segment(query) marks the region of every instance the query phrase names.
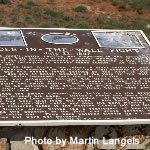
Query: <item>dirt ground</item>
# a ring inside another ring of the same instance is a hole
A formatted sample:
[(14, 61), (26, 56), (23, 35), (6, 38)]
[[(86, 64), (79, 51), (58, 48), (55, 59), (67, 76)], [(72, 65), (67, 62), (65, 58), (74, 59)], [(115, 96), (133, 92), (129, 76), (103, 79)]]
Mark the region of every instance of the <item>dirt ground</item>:
[[(74, 17), (80, 13), (75, 12), (74, 9), (76, 7), (81, 4), (86, 6), (88, 8), (88, 12), (85, 14), (84, 15), (88, 16), (93, 19), (94, 19), (99, 15), (106, 15), (110, 17), (120, 18), (122, 15), (125, 15), (133, 17), (141, 17), (146, 19), (150, 19), (150, 15), (149, 11), (144, 11), (142, 12), (144, 13), (140, 14), (135, 10), (132, 9), (130, 10), (121, 9), (117, 6), (113, 6), (111, 2), (103, 1), (104, 2), (99, 2), (100, 0), (59, 0), (34, 0), (38, 5), (38, 7), (42, 9), (47, 8), (53, 8), (65, 13), (66, 14), (71, 16)], [(21, 0), (23, 1), (17, 0), (12, 0), (12, 4), (10, 5), (4, 5), (0, 4), (0, 17), (1, 15), (0, 21), (8, 20), (8, 23), (11, 18), (14, 10), (20, 2), (25, 4), (28, 1), (26, 0)], [(39, 18), (37, 18), (41, 20), (38, 23), (30, 25), (30, 24), (26, 27), (38, 27), (39, 25), (40, 24), (46, 20)], [(25, 16), (29, 10), (24, 8), (21, 11), (21, 15)], [(15, 25), (11, 20), (11, 26), (15, 26)]]

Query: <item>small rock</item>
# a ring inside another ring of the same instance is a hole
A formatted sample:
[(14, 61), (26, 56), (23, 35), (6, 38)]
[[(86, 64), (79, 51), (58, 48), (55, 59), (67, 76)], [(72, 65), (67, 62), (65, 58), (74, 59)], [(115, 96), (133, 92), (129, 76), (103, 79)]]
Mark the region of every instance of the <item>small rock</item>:
[(90, 144), (88, 144), (87, 143), (86, 148), (85, 150), (94, 150), (94, 145)]
[(55, 150), (60, 149), (60, 145), (56, 145), (56, 142), (54, 140), (52, 144), (42, 144), (42, 146), (43, 150)]
[(134, 126), (124, 126), (122, 129), (123, 136), (130, 136), (141, 135), (142, 133), (142, 129), (141, 131), (142, 127), (141, 125), (135, 126), (137, 125), (132, 125)]
[(6, 150), (7, 144), (7, 139), (3, 138), (1, 139), (0, 140), (0, 150)]
[(67, 144), (65, 146), (63, 150), (85, 150), (85, 145), (83, 144), (70, 144), (68, 141)]
[(115, 129), (116, 128), (114, 128), (110, 126), (97, 126), (95, 132), (95, 137), (99, 139), (104, 138), (102, 137), (116, 138), (117, 137), (117, 133)]
[(150, 138), (148, 137), (146, 137), (146, 138), (142, 144), (144, 145), (146, 150), (149, 149), (150, 149)]
[(145, 146), (142, 144), (136, 144), (138, 145), (134, 144), (128, 144), (126, 147), (126, 149), (132, 149), (130, 150), (135, 149), (133, 150), (138, 149), (145, 149)]
[(50, 127), (47, 134), (47, 138), (49, 138), (55, 140), (57, 136), (58, 137), (61, 138), (65, 138), (66, 127)]
[(149, 25), (148, 23), (147, 28), (150, 29), (150, 24)]
[(81, 5), (78, 5), (75, 7), (82, 6), (86, 7), (88, 11), (91, 11), (91, 7), (87, 5), (83, 4), (79, 4)]
[[(43, 144), (42, 146), (43, 150), (59, 150), (57, 149), (62, 150), (85, 150), (85, 145), (83, 144), (71, 144), (68, 142), (67, 141), (65, 146), (63, 146), (56, 144), (56, 140), (55, 142), (54, 140), (52, 144)], [(89, 150), (91, 150), (90, 148)]]
[(26, 141), (13, 141), (9, 142), (11, 143), (11, 150), (39, 150), (38, 147), (30, 142), (29, 141), (26, 145), (25, 142)]
[[(96, 148), (99, 149), (108, 149), (106, 150), (111, 149), (116, 149), (116, 145), (115, 144), (104, 144), (104, 142), (103, 140), (98, 140), (100, 141), (96, 144), (95, 145)], [(104, 141), (106, 142), (108, 143), (108, 140)]]

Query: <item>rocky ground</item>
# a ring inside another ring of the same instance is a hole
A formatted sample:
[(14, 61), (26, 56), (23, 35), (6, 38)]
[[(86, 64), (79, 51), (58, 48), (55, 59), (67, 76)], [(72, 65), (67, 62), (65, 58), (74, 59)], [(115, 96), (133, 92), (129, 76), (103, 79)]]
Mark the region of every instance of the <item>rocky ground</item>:
[[(96, 150), (105, 149), (109, 150), (114, 149), (118, 150), (133, 149), (141, 149), (146, 150), (150, 149), (150, 126), (148, 125), (134, 125), (132, 126), (77, 126), (55, 127), (5, 127), (1, 127), (0, 130), (0, 138), (1, 136), (0, 145), (0, 150)], [(108, 143), (108, 139), (131, 139), (135, 138), (140, 140), (138, 145), (130, 144), (120, 145), (122, 144), (104, 144), (103, 139), (104, 136), (106, 139), (105, 143)], [(92, 137), (99, 140), (97, 144), (72, 144), (69, 142), (70, 137), (81, 139), (88, 139)], [(41, 139), (43, 138), (52, 139), (52, 143), (48, 145), (49, 144), (41, 144), (43, 145), (34, 144), (34, 145), (30, 142), (29, 141), (26, 145), (25, 142), (25, 137), (28, 137), (32, 137), (36, 139)], [(65, 145), (61, 144), (56, 144), (56, 137), (60, 139), (67, 139), (67, 141)]]

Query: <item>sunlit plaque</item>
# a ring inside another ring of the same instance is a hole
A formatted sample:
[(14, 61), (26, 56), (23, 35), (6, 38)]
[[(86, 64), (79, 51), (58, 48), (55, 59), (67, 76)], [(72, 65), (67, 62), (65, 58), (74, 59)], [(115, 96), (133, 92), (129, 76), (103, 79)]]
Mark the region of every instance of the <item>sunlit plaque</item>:
[(86, 30), (74, 29), (37, 29), (26, 28), (16, 29), (7, 28), (0, 30), (0, 126), (14, 126), (18, 125), (35, 126), (86, 125), (101, 125), (150, 124), (150, 43), (143, 31), (135, 30), (110, 30), (90, 29)]

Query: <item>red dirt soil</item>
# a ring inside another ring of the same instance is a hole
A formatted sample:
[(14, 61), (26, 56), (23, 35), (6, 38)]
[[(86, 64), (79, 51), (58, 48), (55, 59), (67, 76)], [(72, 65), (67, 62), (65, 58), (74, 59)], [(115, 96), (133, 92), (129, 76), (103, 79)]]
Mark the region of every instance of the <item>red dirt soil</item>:
[[(120, 10), (117, 6), (113, 6), (111, 2), (95, 2), (95, 0), (58, 0), (54, 0), (54, 2), (50, 2), (50, 0), (32, 0), (39, 4), (39, 6), (41, 9), (49, 7), (52, 8), (58, 9), (58, 10), (63, 12), (66, 14), (74, 17), (74, 16), (78, 13), (74, 11), (74, 8), (79, 5), (82, 4), (86, 5), (86, 6), (88, 9), (88, 13), (85, 14), (89, 16), (92, 18), (97, 18), (95, 17), (101, 14), (105, 14), (111, 17), (120, 17), (124, 14), (133, 17), (144, 17), (145, 19), (149, 19), (150, 17), (150, 13), (145, 11), (144, 10), (143, 14), (140, 14), (136, 11), (132, 10), (126, 11), (128, 10)], [(7, 19), (11, 18), (11, 14), (13, 13), (13, 9), (15, 9), (19, 2), (25, 3), (28, 1), (26, 0), (21, 0), (23, 1), (17, 0), (12, 0), (12, 4), (10, 5), (4, 5), (0, 4), (0, 16), (1, 16), (7, 20)], [(23, 16), (27, 14), (28, 9), (24, 9), (20, 12)], [(1, 22), (1, 18), (0, 20)]]

